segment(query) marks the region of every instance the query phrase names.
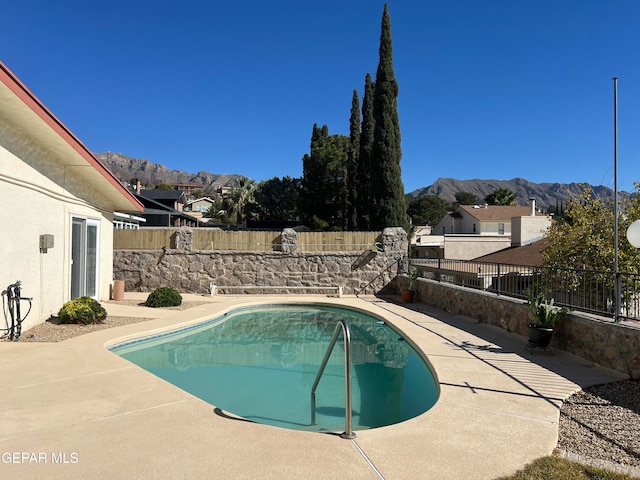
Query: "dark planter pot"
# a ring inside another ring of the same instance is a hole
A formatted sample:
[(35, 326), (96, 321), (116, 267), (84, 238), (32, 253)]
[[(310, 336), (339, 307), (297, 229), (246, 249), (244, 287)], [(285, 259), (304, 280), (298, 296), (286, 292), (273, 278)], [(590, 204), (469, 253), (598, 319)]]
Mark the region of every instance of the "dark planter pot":
[(537, 348), (548, 349), (552, 336), (553, 332), (553, 328), (547, 328), (539, 327), (534, 324), (528, 324), (528, 332), (529, 336), (528, 341), (528, 346), (532, 348)]
[(411, 290), (401, 290), (401, 296), (404, 303), (413, 303), (414, 299), (415, 291)]

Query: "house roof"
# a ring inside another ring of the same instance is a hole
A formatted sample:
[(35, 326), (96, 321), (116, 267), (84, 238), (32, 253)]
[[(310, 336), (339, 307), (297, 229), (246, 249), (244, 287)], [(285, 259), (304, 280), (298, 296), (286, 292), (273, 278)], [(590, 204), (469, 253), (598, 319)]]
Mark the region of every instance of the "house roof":
[(497, 263), (517, 265), (540, 266), (543, 264), (542, 252), (549, 244), (549, 238), (544, 238), (524, 246), (511, 247), (473, 259), (474, 261), (478, 261), (492, 263)]
[[(177, 210), (172, 207), (162, 203), (155, 199), (144, 196), (141, 194), (133, 193), (145, 207), (144, 212), (148, 212), (149, 209), (158, 209), (162, 210), (166, 212), (170, 212), (173, 214), (182, 214), (184, 213)], [(194, 218), (187, 214), (183, 214), (187, 217)]]
[[(502, 221), (509, 222), (514, 217), (529, 216), (530, 210), (530, 206), (509, 206), (493, 205), (483, 206), (461, 205), (459, 209), (463, 210), (480, 221)], [(536, 211), (536, 216), (541, 216), (542, 214)]]
[(149, 198), (156, 200), (162, 200), (181, 201), (181, 203), (186, 203), (184, 191), (175, 190), (153, 189), (142, 189), (139, 194), (144, 197)]
[(51, 155), (52, 161), (56, 162), (81, 181), (93, 186), (111, 205), (101, 207), (115, 210), (142, 211), (143, 206), (136, 198), (92, 152), (3, 64), (0, 60), (0, 116), (30, 137), (37, 144), (43, 147)]
[(134, 194), (140, 201), (144, 206), (143, 215), (148, 214), (170, 214), (174, 216), (180, 217), (197, 223), (199, 220), (195, 217), (183, 212), (177, 210), (148, 197), (146, 197), (140, 194), (134, 193)]
[(189, 200), (187, 201), (187, 205), (190, 205), (194, 203), (201, 202), (211, 203), (212, 205), (216, 201), (208, 197), (202, 197), (200, 198)]
[(205, 185), (201, 183), (188, 183), (172, 182), (174, 183), (170, 183), (170, 185), (175, 188), (174, 189), (182, 187), (192, 189), (201, 189), (205, 187)]

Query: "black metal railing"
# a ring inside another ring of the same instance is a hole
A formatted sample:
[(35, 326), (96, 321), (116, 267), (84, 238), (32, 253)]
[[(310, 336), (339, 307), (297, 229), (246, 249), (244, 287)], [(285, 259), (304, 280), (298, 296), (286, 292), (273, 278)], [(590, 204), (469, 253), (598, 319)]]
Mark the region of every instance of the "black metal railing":
[[(564, 305), (571, 309), (588, 312), (608, 317), (615, 317), (616, 276), (614, 272), (494, 263), (471, 261), (439, 259), (412, 259), (411, 266), (419, 271), (421, 277), (429, 278), (442, 282), (479, 289), (517, 298), (527, 298), (528, 290), (534, 294), (543, 293), (560, 305)], [(623, 272), (618, 274), (620, 279), (620, 319), (629, 319), (640, 320), (640, 275)]]

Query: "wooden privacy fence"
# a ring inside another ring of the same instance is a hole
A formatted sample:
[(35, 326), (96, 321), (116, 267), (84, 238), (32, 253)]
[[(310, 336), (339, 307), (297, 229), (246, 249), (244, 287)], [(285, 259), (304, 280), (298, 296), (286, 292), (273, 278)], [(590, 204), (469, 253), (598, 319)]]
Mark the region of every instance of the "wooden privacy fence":
[[(229, 231), (206, 228), (193, 228), (192, 250), (201, 250), (280, 251), (282, 240), (280, 231)], [(359, 251), (373, 249), (380, 236), (380, 232), (356, 231), (350, 232), (298, 232), (297, 237), (297, 251)], [(136, 230), (114, 230), (114, 249), (155, 250), (166, 248), (175, 248), (175, 239), (177, 228), (161, 227), (157, 228), (144, 228)]]

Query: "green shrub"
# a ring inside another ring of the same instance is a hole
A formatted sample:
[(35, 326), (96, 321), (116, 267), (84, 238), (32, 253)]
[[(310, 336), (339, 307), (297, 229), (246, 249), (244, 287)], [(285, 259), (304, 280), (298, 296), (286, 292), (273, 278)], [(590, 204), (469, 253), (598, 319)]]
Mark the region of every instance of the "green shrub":
[(101, 323), (107, 318), (107, 312), (96, 299), (85, 296), (77, 298), (65, 303), (59, 311), (58, 316), (61, 323), (66, 324), (73, 323), (86, 324)]
[(178, 291), (170, 287), (160, 287), (153, 291), (148, 297), (145, 303), (146, 306), (151, 307), (164, 307), (179, 306), (182, 302), (182, 297)]

